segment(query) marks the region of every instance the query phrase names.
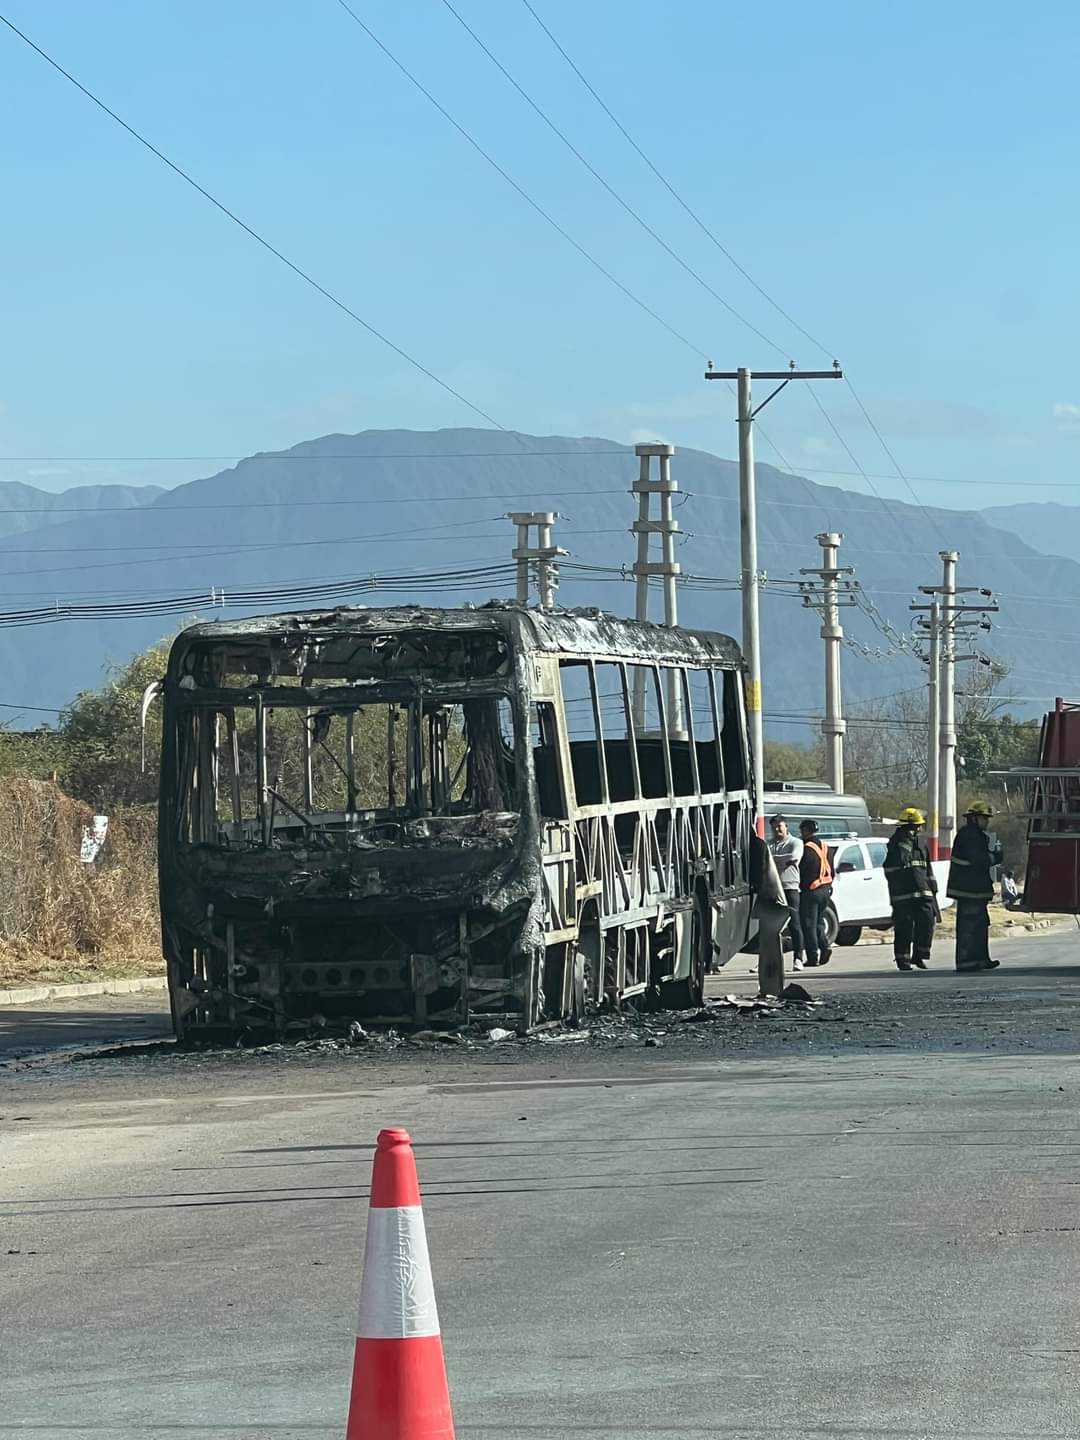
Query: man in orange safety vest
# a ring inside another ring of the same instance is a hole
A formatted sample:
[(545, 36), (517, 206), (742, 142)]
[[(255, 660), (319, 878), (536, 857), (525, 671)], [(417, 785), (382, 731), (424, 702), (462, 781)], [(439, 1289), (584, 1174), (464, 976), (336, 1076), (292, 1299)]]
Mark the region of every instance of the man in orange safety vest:
[(818, 823), (811, 819), (800, 821), (800, 835), (803, 841), (803, 854), (799, 863), (800, 891), (799, 907), (803, 941), (805, 966), (809, 967), (827, 964), (832, 954), (826, 928), (826, 915), (832, 896), (833, 874), (826, 845), (818, 838)]

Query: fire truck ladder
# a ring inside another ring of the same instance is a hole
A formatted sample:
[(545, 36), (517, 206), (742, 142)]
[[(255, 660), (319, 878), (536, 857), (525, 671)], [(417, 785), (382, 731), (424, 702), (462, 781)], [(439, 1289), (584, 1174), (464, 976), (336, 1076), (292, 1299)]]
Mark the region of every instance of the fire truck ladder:
[(1028, 822), (1029, 835), (1044, 839), (1080, 840), (1080, 766), (1068, 767), (1015, 767), (1005, 771), (990, 772), (1003, 780), (1007, 813)]

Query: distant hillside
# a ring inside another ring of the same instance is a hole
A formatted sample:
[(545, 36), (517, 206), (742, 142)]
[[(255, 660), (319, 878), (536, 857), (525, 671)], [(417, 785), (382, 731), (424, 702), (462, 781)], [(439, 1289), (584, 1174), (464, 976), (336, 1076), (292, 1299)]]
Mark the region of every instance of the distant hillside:
[(1049, 554), (1080, 560), (1080, 506), (1064, 505), (1053, 502), (1026, 502), (1007, 506), (990, 507), (982, 512), (989, 523), (1016, 536), (1034, 548)]
[(21, 534), (64, 519), (73, 512), (103, 512), (145, 506), (165, 492), (159, 486), (90, 485), (73, 488), (58, 493), (48, 492), (20, 482), (0, 481), (0, 538)]
[[(616, 567), (633, 562), (631, 483), (638, 467), (631, 448), (596, 438), (539, 437), (462, 429), (433, 432), (379, 431), (321, 437), (176, 488), (127, 513), (91, 513), (13, 538), (4, 544), (4, 592), (34, 593), (196, 591), (417, 569), (508, 559), (513, 537), (506, 511), (542, 507), (562, 511), (556, 537), (580, 560)], [(851, 564), (882, 615), (900, 631), (909, 627), (908, 602), (918, 585), (938, 579), (942, 547), (961, 550), (961, 583), (991, 585), (1003, 596), (1000, 626), (987, 646), (1015, 666), (1013, 689), (1019, 696), (1048, 697), (1063, 689), (1080, 694), (1080, 658), (1075, 619), (1080, 598), (1080, 564), (1064, 559), (1050, 563), (1015, 534), (974, 513), (930, 510), (824, 486), (759, 465), (760, 564), (770, 578), (792, 577), (820, 560), (814, 534), (826, 527), (844, 531), (843, 563)], [(61, 704), (80, 688), (98, 683), (106, 659), (122, 660), (170, 630), (171, 621), (155, 618), (110, 623), (88, 621), (28, 629), (0, 629), (0, 651), (7, 695), (28, 704)], [(687, 496), (677, 513), (687, 536), (678, 553), (685, 572), (736, 578), (738, 573), (737, 469), (733, 463), (699, 451), (677, 451), (673, 470)], [(820, 709), (822, 661), (818, 619), (790, 598), (765, 591), (762, 608), (768, 714), (806, 714)], [(923, 668), (902, 653), (871, 660), (845, 652), (845, 689), (851, 700), (923, 684)], [(739, 634), (738, 593), (685, 586), (679, 591), (682, 622)], [(633, 589), (617, 578), (584, 579), (565, 574), (560, 600), (631, 613)], [(843, 621), (854, 641), (888, 653), (891, 644), (863, 614), (848, 609)], [(386, 592), (387, 601), (409, 600), (408, 589)]]

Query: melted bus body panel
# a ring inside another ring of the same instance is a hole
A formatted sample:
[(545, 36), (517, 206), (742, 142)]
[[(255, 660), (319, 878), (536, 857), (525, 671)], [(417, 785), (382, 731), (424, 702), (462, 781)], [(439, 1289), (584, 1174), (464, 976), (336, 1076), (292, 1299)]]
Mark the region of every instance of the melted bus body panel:
[(747, 933), (752, 815), (739, 653), (727, 637), (622, 621), (593, 611), (545, 613), (494, 603), (476, 610), (340, 609), (191, 627), (177, 637), (165, 679), (159, 839), (163, 940), (176, 1033), (190, 1037), (278, 1036), (358, 1021), (451, 1026), (486, 1017), (525, 1028), (649, 991), (688, 1004), (700, 995), (705, 969), (737, 952)]

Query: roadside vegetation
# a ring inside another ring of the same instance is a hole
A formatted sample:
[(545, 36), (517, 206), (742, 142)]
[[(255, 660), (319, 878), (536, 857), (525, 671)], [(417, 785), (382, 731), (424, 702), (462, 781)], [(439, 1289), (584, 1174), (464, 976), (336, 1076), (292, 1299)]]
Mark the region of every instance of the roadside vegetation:
[[(156, 870), (156, 795), (160, 716), (155, 706), (148, 720), (146, 772), (141, 766), (140, 705), (143, 688), (163, 673), (167, 648), (164, 644), (111, 671), (100, 690), (81, 693), (60, 717), (56, 728), (0, 731), (0, 989), (36, 983), (64, 983), (161, 973)], [(93, 864), (80, 861), (81, 837), (96, 813), (109, 816), (108, 838)]]

